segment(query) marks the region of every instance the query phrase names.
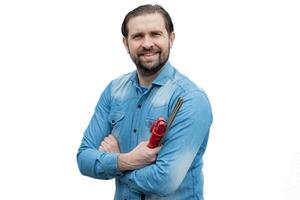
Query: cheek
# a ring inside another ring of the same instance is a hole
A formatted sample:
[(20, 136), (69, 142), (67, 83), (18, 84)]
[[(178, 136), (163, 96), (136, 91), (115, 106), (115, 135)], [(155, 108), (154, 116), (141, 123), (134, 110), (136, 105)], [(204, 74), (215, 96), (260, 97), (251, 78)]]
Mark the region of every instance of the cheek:
[(136, 54), (137, 52), (138, 47), (135, 45), (130, 45), (129, 48), (130, 53), (132, 54)]
[(129, 42), (128, 45), (129, 50), (133, 52), (136, 52), (140, 45), (138, 42)]
[(158, 44), (159, 47), (164, 51), (168, 51), (168, 50), (170, 46), (170, 42), (168, 39), (167, 41), (163, 41)]

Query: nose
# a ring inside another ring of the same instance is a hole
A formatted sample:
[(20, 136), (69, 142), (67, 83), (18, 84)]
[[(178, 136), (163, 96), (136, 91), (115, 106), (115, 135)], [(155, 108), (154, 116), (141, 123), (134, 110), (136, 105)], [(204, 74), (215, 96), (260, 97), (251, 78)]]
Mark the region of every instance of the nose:
[(142, 43), (142, 47), (145, 49), (152, 49), (154, 46), (154, 44), (152, 40), (149, 36), (145, 36)]

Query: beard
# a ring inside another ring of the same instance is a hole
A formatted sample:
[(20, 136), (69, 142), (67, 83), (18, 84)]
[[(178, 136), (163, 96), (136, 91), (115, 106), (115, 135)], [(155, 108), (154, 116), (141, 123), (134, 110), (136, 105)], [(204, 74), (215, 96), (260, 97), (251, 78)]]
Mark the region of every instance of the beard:
[[(170, 51), (170, 47), (169, 46), (166, 52), (162, 52), (161, 49), (154, 50), (150, 49), (143, 49), (143, 51), (136, 56), (129, 52), (132, 59), (136, 66), (139, 73), (143, 76), (151, 76), (157, 73), (161, 70), (168, 60), (169, 58)], [(148, 63), (142, 60), (141, 61), (141, 56), (146, 53), (157, 53), (158, 55), (158, 59), (156, 60), (150, 61), (153, 63)]]

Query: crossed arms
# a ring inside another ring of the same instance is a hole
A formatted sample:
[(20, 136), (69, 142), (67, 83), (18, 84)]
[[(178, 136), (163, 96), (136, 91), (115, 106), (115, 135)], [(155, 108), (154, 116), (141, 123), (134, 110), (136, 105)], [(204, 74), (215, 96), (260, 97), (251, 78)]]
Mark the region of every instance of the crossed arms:
[(128, 153), (120, 153), (118, 142), (112, 135), (107, 135), (110, 131), (107, 119), (109, 111), (108, 106), (109, 102), (108, 94), (104, 93), (100, 99), (90, 123), (85, 133), (77, 155), (77, 161), (81, 173), (87, 176), (100, 179), (107, 179), (116, 178), (129, 187), (133, 192), (148, 194), (155, 194), (161, 196), (166, 196), (177, 190), (190, 167), (196, 155), (199, 150), (204, 151), (203, 146), (207, 141), (208, 137), (209, 128), (212, 122), (212, 118), (210, 106), (206, 96), (202, 93), (197, 91), (188, 93), (184, 96), (185, 102), (175, 119), (171, 128), (165, 138), (163, 146), (155, 149), (149, 149), (147, 146), (147, 141), (142, 142)]
[(108, 136), (104, 138), (99, 147), (99, 151), (103, 151), (109, 153), (117, 153), (119, 154), (118, 161), (118, 167), (120, 171), (125, 172), (123, 171), (134, 170), (139, 169), (151, 164), (155, 161), (158, 153), (161, 148), (162, 147), (156, 147), (158, 148), (151, 149), (147, 147), (147, 141), (142, 142), (131, 151), (128, 153), (123, 153), (123, 155), (120, 151), (118, 142), (116, 138), (111, 134), (108, 135)]

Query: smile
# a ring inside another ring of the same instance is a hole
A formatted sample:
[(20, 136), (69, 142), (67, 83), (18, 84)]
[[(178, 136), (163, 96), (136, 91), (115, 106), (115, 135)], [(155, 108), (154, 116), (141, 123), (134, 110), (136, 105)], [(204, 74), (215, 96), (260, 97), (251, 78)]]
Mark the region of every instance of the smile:
[(150, 58), (155, 56), (159, 53), (157, 52), (151, 52), (147, 53), (143, 53), (142, 52), (141, 57)]

